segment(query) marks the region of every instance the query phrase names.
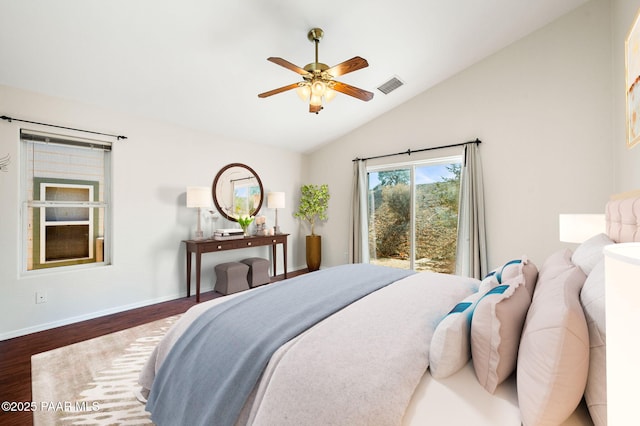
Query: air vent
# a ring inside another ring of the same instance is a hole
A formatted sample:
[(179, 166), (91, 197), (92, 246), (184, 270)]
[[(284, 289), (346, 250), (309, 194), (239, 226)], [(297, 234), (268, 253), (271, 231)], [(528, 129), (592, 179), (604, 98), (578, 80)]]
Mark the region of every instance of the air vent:
[(379, 90), (386, 95), (398, 88), (402, 86), (405, 83), (400, 80), (400, 79), (396, 77), (392, 77), (391, 79), (381, 85), (377, 88)]

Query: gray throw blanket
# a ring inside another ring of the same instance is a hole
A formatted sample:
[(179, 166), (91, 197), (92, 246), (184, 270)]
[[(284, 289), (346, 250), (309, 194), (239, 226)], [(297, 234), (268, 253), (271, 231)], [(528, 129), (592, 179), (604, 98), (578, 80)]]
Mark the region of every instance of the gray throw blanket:
[(158, 371), (148, 398), (147, 410), (152, 413), (152, 420), (159, 425), (233, 425), (248, 397), (272, 355), (280, 346), (325, 318), (353, 302), (415, 272), (364, 264), (333, 267), (264, 287), (234, 298), (203, 313), (178, 340)]

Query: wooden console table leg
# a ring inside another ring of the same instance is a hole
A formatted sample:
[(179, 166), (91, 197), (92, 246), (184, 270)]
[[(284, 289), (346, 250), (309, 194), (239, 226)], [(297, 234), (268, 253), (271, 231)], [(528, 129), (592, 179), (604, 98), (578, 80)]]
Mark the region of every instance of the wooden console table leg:
[(285, 239), (283, 243), (283, 252), (284, 260), (283, 258), (284, 268), (284, 278), (287, 279), (287, 240)]
[(192, 255), (191, 253), (188, 249), (186, 252), (186, 277), (187, 293), (187, 297), (190, 297), (191, 279), (191, 265)]
[(201, 270), (201, 253), (196, 253), (196, 303), (200, 303), (200, 290)]
[(277, 265), (276, 258), (276, 249), (277, 245), (275, 242), (272, 246), (272, 250), (273, 266), (273, 275), (274, 277), (277, 275), (276, 266)]

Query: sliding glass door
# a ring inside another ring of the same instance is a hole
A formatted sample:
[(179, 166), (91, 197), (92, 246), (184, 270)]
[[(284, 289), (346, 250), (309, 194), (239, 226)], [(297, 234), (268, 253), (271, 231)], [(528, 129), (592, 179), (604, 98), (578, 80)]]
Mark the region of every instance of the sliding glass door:
[(420, 271), (427, 270), (438, 272), (453, 273), (455, 269), (455, 262), (459, 193), (460, 183), (461, 157), (455, 156), (420, 162), (372, 167), (368, 168), (368, 219), (370, 263)]

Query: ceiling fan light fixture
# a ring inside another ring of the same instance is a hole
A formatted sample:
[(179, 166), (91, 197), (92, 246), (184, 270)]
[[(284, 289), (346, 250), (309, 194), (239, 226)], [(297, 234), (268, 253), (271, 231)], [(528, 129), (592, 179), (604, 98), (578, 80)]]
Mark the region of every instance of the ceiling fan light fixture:
[(306, 102), (309, 101), (311, 93), (311, 89), (309, 84), (300, 84), (296, 91), (301, 100)]
[(322, 96), (314, 95), (313, 92), (310, 98), (310, 105), (315, 107), (319, 107), (322, 106)]
[(327, 102), (329, 102), (335, 98), (337, 92), (334, 90), (330, 88), (328, 88), (325, 90), (324, 97)]
[(326, 85), (323, 81), (319, 79), (315, 79), (312, 84), (311, 86), (311, 90), (312, 94), (316, 96), (321, 97), (325, 94)]

